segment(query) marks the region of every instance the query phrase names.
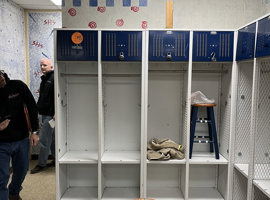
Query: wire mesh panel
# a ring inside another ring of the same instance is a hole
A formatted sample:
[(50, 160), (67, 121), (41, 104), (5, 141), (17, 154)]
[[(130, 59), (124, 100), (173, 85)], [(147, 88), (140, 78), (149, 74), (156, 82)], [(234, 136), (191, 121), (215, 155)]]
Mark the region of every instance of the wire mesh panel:
[(219, 138), (219, 143), (220, 147), (219, 148), (220, 154), (222, 154), (227, 160), (228, 158), (229, 141), (230, 129), (230, 117), (231, 111), (230, 113), (231, 107), (231, 66), (230, 64), (228, 65), (224, 65), (222, 70), (221, 79), (221, 100), (220, 105), (221, 103), (220, 110), (220, 119)]
[(241, 174), (238, 170), (234, 169), (233, 184), (233, 200), (246, 200), (247, 198), (247, 178)]
[(254, 196), (253, 200), (270, 200), (270, 198), (269, 198), (259, 189), (255, 186), (254, 187)]
[(259, 96), (258, 109), (257, 130), (255, 134), (255, 142), (254, 175), (254, 179), (270, 179), (270, 159), (269, 155), (270, 151), (270, 136), (269, 132), (270, 128), (270, 123), (269, 119), (270, 113), (270, 60), (268, 59), (260, 62), (258, 64), (260, 68)]
[(242, 164), (247, 164), (249, 160), (249, 148), (247, 144), (249, 143), (250, 128), (251, 116), (251, 111), (250, 106), (251, 108), (252, 92), (252, 84), (253, 66), (253, 62), (244, 62), (239, 64), (238, 89), (237, 100), (236, 129), (236, 133), (235, 158), (235, 163)]

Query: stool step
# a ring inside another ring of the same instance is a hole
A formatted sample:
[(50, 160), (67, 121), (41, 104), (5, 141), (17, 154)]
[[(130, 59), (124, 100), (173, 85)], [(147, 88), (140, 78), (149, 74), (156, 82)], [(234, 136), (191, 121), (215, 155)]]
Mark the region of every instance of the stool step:
[(206, 118), (200, 118), (196, 120), (196, 122), (201, 123), (212, 123), (212, 121), (210, 119)]
[(214, 143), (214, 141), (204, 140), (194, 140), (194, 143), (205, 143), (209, 144), (210, 143)]
[(194, 138), (210, 138), (210, 136), (194, 136)]

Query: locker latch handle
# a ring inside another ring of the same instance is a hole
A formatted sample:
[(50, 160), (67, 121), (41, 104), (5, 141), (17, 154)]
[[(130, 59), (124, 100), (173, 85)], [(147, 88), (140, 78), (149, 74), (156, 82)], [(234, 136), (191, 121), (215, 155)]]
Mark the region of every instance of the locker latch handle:
[(166, 57), (167, 61), (171, 61), (172, 57), (171, 52), (167, 52), (167, 56)]
[(125, 60), (124, 59), (124, 52), (120, 52), (119, 59), (121, 61)]
[(211, 61), (216, 61), (216, 55), (213, 51), (211, 54)]

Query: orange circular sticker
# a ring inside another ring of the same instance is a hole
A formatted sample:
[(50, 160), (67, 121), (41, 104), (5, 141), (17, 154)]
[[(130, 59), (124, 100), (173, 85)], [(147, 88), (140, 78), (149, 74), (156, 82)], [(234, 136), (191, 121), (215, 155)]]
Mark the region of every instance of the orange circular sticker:
[(83, 39), (83, 35), (82, 34), (78, 32), (74, 32), (71, 37), (72, 42), (76, 44), (78, 44), (82, 43)]

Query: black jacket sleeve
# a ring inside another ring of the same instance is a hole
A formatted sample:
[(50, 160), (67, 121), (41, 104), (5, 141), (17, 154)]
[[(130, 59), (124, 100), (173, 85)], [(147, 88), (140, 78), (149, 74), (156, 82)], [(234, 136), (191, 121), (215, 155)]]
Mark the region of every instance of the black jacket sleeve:
[(31, 92), (26, 84), (22, 82), (23, 84), (23, 98), (25, 104), (26, 104), (28, 111), (30, 119), (31, 125), (32, 130), (33, 132), (38, 130), (39, 129), (38, 112), (37, 106), (34, 98)]

